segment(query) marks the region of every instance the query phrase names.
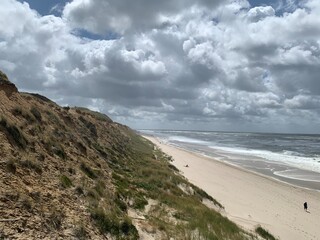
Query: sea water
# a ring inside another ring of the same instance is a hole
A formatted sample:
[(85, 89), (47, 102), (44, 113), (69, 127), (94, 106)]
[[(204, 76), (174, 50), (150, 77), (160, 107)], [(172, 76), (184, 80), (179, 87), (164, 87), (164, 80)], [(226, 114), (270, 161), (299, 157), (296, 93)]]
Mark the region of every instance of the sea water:
[(201, 154), (262, 174), (268, 175), (282, 181), (301, 186), (320, 190), (320, 135), (298, 134), (251, 133), (225, 132), (184, 131), (154, 130), (140, 130), (141, 134), (151, 135), (168, 144)]

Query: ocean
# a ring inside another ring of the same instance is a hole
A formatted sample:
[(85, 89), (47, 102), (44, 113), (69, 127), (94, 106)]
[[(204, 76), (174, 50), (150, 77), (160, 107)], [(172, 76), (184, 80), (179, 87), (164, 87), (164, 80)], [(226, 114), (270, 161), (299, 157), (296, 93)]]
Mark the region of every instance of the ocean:
[(300, 134), (284, 134), (262, 133), (217, 132), (193, 131), (151, 130), (139, 130), (140, 134), (154, 136), (164, 143), (172, 145), (186, 150), (195, 152), (248, 170), (294, 185), (306, 188), (320, 190), (320, 135)]

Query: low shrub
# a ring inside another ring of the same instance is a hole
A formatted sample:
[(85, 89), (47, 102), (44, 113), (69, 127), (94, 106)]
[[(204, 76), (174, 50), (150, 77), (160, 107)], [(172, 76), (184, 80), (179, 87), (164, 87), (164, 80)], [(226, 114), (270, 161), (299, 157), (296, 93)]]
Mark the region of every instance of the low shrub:
[(168, 165), (170, 169), (174, 170), (176, 172), (180, 172), (180, 170), (178, 168), (171, 164)]
[(94, 188), (94, 190), (98, 193), (100, 197), (103, 197), (105, 195), (105, 191), (106, 187), (104, 182), (102, 181), (98, 181)]
[(108, 155), (103, 147), (99, 144), (98, 143), (94, 143), (93, 146), (101, 155), (102, 157), (107, 158), (108, 156)]
[(92, 199), (99, 200), (100, 198), (99, 194), (95, 191), (95, 190), (92, 189), (88, 190), (87, 195), (89, 197)]
[[(8, 238), (7, 237), (4, 233), (3, 230), (0, 230), (0, 240), (4, 240)], [(0, 73), (1, 73), (1, 72), (0, 71)]]
[(83, 195), (84, 193), (83, 188), (81, 186), (77, 186), (75, 189), (76, 194), (79, 195)]
[(29, 194), (31, 198), (37, 202), (38, 203), (39, 203), (41, 199), (41, 195), (40, 191), (36, 191), (32, 192)]
[(44, 146), (44, 147), (51, 156), (54, 154), (61, 158), (62, 159), (66, 159), (67, 157), (67, 155), (62, 145), (56, 140), (52, 138), (49, 138), (43, 141), (42, 142)]
[(71, 180), (66, 176), (65, 175), (61, 175), (60, 178), (60, 180), (62, 187), (67, 188), (69, 188), (73, 186), (73, 184)]
[(83, 225), (79, 225), (81, 226), (77, 226), (74, 230), (74, 234), (76, 238), (76, 239), (80, 240), (84, 240), (87, 239), (87, 232)]
[(144, 208), (148, 203), (148, 202), (145, 198), (144, 196), (138, 194), (138, 196), (137, 194), (134, 198), (134, 202), (132, 207), (136, 209), (140, 209), (138, 210), (144, 209)]
[(110, 233), (114, 235), (121, 236), (125, 236), (124, 240), (125, 239), (130, 239), (134, 240), (139, 239), (139, 235), (137, 230), (129, 218), (126, 218), (122, 220), (112, 214), (108, 215), (105, 212), (102, 208), (96, 208), (91, 210), (91, 216), (95, 222), (102, 233)]
[(266, 230), (260, 226), (258, 226), (255, 230), (255, 232), (261, 236), (263, 238), (267, 240), (276, 240), (276, 238)]
[(88, 177), (92, 179), (96, 179), (97, 177), (96, 173), (92, 170), (90, 166), (88, 166), (84, 163), (82, 162), (80, 166), (80, 168)]
[(61, 210), (57, 210), (56, 208), (52, 208), (50, 214), (47, 219), (47, 224), (48, 222), (49, 226), (56, 230), (59, 230), (61, 228), (65, 215)]
[(222, 204), (220, 203), (206, 192), (203, 190), (199, 188), (194, 185), (192, 186), (196, 193), (196, 195), (200, 196), (201, 200), (204, 198), (205, 198), (211, 201), (217, 206), (221, 208), (224, 208)]
[(24, 118), (30, 123), (34, 122), (35, 120), (34, 116), (33, 116), (29, 113), (24, 110), (20, 107), (15, 107), (12, 111), (13, 115), (16, 116), (22, 116)]
[(138, 232), (134, 225), (132, 223), (131, 219), (127, 218), (125, 218), (120, 224), (120, 230), (124, 235), (129, 236), (127, 235), (132, 235), (132, 236), (137, 238), (138, 240), (139, 234), (138, 236)]
[(13, 160), (9, 160), (8, 162), (7, 160), (6, 167), (7, 171), (14, 174), (16, 173), (16, 165), (14, 161)]
[(127, 212), (128, 207), (127, 206), (127, 205), (124, 201), (119, 198), (121, 197), (117, 197), (114, 201), (115, 203), (122, 212)]
[(25, 137), (22, 133), (20, 129), (14, 125), (10, 123), (3, 117), (1, 117), (0, 124), (5, 130), (9, 136), (9, 138), (12, 141), (21, 148), (25, 149), (27, 145), (27, 141)]
[(96, 209), (91, 210), (91, 216), (96, 223), (101, 232), (106, 233), (118, 234), (119, 232), (119, 227), (117, 223), (115, 222), (116, 218), (107, 216), (103, 209), (99, 208), (94, 208)]
[(36, 173), (41, 174), (42, 174), (42, 169), (40, 165), (30, 160), (23, 160), (25, 161), (21, 161), (20, 164), (22, 167), (27, 168), (31, 170), (34, 170)]
[(21, 206), (25, 209), (30, 212), (32, 209), (32, 205), (30, 200), (26, 198), (23, 198), (21, 202)]
[(66, 159), (67, 157), (67, 155), (64, 149), (61, 144), (55, 144), (57, 145), (52, 148), (52, 149), (54, 153), (55, 154), (61, 158), (62, 159)]
[(40, 112), (37, 108), (33, 106), (30, 111), (31, 111), (31, 112), (35, 118), (36, 119), (40, 122), (42, 121), (42, 116)]
[(87, 120), (82, 116), (80, 116), (79, 119), (83, 124), (84, 122), (84, 124), (88, 130), (89, 130), (93, 137), (97, 137), (98, 136), (97, 134), (97, 130), (95, 125), (91, 122)]

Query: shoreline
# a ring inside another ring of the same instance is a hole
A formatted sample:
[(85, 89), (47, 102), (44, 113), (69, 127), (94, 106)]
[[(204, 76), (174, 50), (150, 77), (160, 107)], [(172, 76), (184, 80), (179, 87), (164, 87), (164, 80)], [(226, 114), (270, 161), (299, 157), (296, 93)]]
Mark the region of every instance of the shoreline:
[[(167, 154), (172, 156), (174, 160), (172, 164), (178, 168), (181, 174), (191, 182), (204, 190), (222, 204), (225, 208), (225, 215), (240, 226), (252, 232), (256, 226), (260, 225), (276, 237), (286, 240), (316, 239), (320, 234), (320, 225), (318, 219), (320, 215), (320, 193), (316, 190), (303, 188), (262, 174), (251, 171), (247, 169), (202, 155), (196, 152), (188, 151), (184, 149), (162, 143), (154, 137), (148, 136), (142, 136), (151, 141)], [(303, 210), (303, 203), (307, 200), (309, 207), (309, 214)]]
[[(266, 177), (283, 183), (302, 188), (310, 190), (315, 190), (320, 192), (320, 173), (309, 170), (303, 169), (283, 163), (267, 160), (259, 157), (248, 155), (242, 155), (232, 154), (233, 157), (237, 156), (244, 160), (245, 157), (245, 161), (232, 158), (224, 156), (226, 160), (222, 160), (220, 153), (215, 152), (212, 149), (205, 146), (197, 146), (197, 149), (192, 149), (195, 147), (191, 144), (184, 144), (180, 146), (175, 144), (163, 143), (172, 146), (178, 149), (199, 155), (214, 161), (218, 161), (227, 165), (236, 167), (246, 171)], [(296, 176), (288, 174), (283, 174), (289, 172), (297, 174)], [(162, 142), (159, 138), (159, 140), (155, 136), (145, 135), (146, 137), (150, 136), (156, 138), (157, 140)]]
[[(207, 150), (207, 148), (203, 146), (196, 150), (192, 150), (193, 146), (189, 144), (185, 144), (181, 146), (173, 144), (166, 144), (191, 153), (193, 153), (215, 161), (218, 161), (227, 165), (236, 167), (249, 172), (278, 181), (283, 183), (302, 188), (310, 190), (315, 190), (320, 192), (320, 177), (319, 173), (310, 171), (311, 170), (300, 169), (296, 167), (287, 165), (288, 164), (283, 163), (267, 161), (261, 158), (243, 155), (239, 155), (240, 158), (245, 158), (245, 161), (237, 160), (230, 158), (227, 160), (223, 160), (219, 159), (218, 154)], [(295, 172), (299, 175), (300, 174), (305, 174), (302, 176), (310, 179), (313, 177), (318, 179), (311, 180), (280, 174), (284, 172)], [(233, 156), (237, 156), (235, 153)]]

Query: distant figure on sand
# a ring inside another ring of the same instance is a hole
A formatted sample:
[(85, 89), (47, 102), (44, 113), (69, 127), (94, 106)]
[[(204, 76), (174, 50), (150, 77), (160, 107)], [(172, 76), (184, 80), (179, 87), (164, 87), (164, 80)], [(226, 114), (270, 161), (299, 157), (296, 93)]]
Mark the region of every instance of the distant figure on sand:
[(307, 202), (304, 202), (304, 210), (307, 211), (308, 211), (308, 207)]
[(185, 167), (190, 167), (187, 165), (189, 164), (185, 165)]

